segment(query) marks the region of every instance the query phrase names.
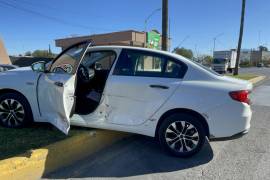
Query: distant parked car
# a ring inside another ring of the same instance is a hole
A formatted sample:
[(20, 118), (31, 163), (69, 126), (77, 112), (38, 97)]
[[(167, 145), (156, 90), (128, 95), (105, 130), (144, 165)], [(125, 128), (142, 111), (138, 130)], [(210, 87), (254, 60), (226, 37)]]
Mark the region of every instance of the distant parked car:
[(49, 65), (42, 62), (35, 63), (30, 67), (21, 68), (0, 74), (0, 124), (6, 127), (13, 128), (22, 127), (32, 121), (41, 122), (50, 122), (62, 131), (67, 134), (71, 125), (122, 131), (141, 134), (157, 138), (166, 150), (175, 156), (184, 157), (190, 156), (198, 152), (203, 146), (207, 138), (234, 138), (239, 137), (249, 131), (252, 112), (250, 106), (249, 95), (252, 89), (252, 84), (246, 81), (219, 75), (208, 68), (194, 62), (181, 56), (166, 52), (135, 47), (117, 46), (98, 46), (90, 47), (91, 44), (84, 42), (72, 46), (64, 51)]
[(18, 66), (6, 64), (0, 64), (0, 72), (7, 71), (9, 70), (18, 68)]
[(263, 63), (259, 63), (258, 62), (257, 67), (264, 67), (264, 64)]

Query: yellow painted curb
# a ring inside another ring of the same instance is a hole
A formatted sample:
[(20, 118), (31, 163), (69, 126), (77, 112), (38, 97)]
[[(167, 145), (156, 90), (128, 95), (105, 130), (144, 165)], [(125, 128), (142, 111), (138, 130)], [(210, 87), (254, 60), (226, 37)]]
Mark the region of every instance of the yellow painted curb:
[(257, 77), (249, 80), (249, 81), (254, 84), (259, 83), (257, 82), (261, 81), (267, 77), (265, 76), (259, 76)]
[(15, 179), (25, 179), (29, 180), (34, 179), (39, 179), (45, 174), (70, 164), (92, 154), (105, 147), (110, 145), (115, 142), (123, 138), (128, 136), (130, 134), (112, 131), (99, 130), (93, 131), (85, 132), (81, 134), (62, 141), (57, 142), (40, 149), (34, 150), (31, 152), (20, 155), (19, 156), (0, 161), (0, 179), (6, 179), (10, 180)]

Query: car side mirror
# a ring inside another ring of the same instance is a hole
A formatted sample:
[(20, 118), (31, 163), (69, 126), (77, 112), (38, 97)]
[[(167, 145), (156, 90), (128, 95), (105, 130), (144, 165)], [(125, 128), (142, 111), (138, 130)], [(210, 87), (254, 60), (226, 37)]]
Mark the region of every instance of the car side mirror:
[(42, 61), (34, 63), (31, 65), (32, 70), (35, 72), (45, 72), (46, 68), (46, 63)]

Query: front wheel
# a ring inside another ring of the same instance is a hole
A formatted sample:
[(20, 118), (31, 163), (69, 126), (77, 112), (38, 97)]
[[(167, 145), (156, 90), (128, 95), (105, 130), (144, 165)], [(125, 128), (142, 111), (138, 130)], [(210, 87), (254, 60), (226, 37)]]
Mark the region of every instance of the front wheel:
[(5, 127), (12, 128), (18, 128), (23, 127), (32, 122), (32, 114), (30, 106), (27, 100), (21, 95), (17, 93), (8, 93), (0, 95), (0, 124)]
[(165, 149), (166, 151), (175, 156), (180, 157), (189, 157), (195, 154), (200, 151), (205, 142), (206, 138), (206, 134), (202, 124), (200, 123), (199, 119), (194, 116), (188, 114), (178, 113), (170, 116), (165, 119), (161, 125), (158, 132), (158, 137), (161, 144)]

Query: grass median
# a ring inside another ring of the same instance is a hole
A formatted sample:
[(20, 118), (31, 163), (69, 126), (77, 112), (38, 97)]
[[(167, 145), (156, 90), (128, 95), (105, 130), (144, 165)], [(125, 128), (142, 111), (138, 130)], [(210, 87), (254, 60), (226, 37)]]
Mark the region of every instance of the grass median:
[(233, 75), (226, 75), (228, 76), (239, 79), (248, 80), (258, 77), (258, 75), (252, 74), (240, 74), (235, 76)]
[(70, 131), (68, 136), (62, 133), (51, 125), (50, 124), (42, 123), (36, 123), (31, 126), (26, 128), (16, 129), (5, 128), (0, 126), (0, 160), (1, 160), (15, 156), (26, 152), (32, 149), (37, 149), (56, 142), (59, 141), (78, 135), (83, 132), (84, 132), (90, 129), (76, 127), (72, 127)]

